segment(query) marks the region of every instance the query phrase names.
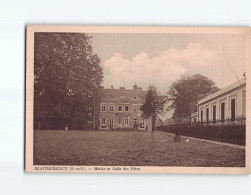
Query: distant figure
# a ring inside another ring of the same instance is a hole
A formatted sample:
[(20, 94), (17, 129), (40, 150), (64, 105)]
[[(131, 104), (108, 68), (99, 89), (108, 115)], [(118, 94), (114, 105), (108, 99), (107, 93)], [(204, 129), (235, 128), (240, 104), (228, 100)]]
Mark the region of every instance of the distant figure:
[(178, 130), (177, 130), (175, 134), (175, 137), (173, 138), (173, 142), (180, 142), (181, 140), (180, 134)]
[(146, 126), (146, 131), (148, 131), (148, 126)]
[(68, 125), (66, 125), (65, 130), (68, 131)]

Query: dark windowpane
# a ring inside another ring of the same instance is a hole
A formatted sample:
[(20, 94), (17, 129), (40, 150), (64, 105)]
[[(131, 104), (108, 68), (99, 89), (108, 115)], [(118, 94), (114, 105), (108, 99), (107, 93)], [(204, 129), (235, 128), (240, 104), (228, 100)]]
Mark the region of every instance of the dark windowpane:
[(206, 108), (206, 121), (209, 121), (209, 108)]
[(225, 116), (225, 102), (224, 102), (222, 103), (221, 104), (221, 118), (222, 122), (224, 122)]
[(235, 99), (231, 99), (231, 119), (234, 119), (235, 117)]
[(213, 120), (215, 124), (216, 118), (216, 105), (214, 105), (213, 108)]

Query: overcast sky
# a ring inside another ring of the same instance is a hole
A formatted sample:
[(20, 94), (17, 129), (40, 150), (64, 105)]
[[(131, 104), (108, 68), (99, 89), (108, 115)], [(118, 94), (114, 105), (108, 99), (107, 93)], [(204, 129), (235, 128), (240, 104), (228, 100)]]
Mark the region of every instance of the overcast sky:
[(133, 34), (101, 34), (90, 34), (93, 36), (92, 41), (94, 50), (101, 59), (101, 64), (104, 69), (104, 79), (103, 86), (108, 89), (112, 85), (116, 88), (123, 86), (130, 90), (135, 82), (145, 90), (149, 84), (154, 84), (160, 92), (165, 93), (172, 82), (179, 78), (183, 74), (201, 74), (210, 78), (214, 81), (218, 87), (222, 88), (237, 80), (234, 71), (239, 78), (242, 78), (245, 71), (245, 36), (242, 35), (218, 34)]

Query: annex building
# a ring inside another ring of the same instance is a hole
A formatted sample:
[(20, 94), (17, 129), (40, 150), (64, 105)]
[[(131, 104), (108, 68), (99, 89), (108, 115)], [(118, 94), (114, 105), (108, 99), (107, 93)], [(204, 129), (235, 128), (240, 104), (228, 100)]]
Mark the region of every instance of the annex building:
[(246, 116), (246, 79), (244, 78), (202, 99), (198, 101), (197, 108), (197, 112), (191, 114), (191, 123), (201, 123), (209, 125), (214, 124), (245, 124)]
[(101, 97), (99, 115), (99, 130), (114, 129), (125, 129), (136, 128), (142, 130), (150, 131), (152, 128), (150, 119), (144, 119), (143, 116), (142, 105), (144, 104), (145, 100), (146, 91), (143, 91), (141, 87), (139, 87), (135, 84), (132, 90), (128, 90), (121, 86), (119, 89), (114, 89), (112, 85), (110, 89), (102, 89), (102, 93)]

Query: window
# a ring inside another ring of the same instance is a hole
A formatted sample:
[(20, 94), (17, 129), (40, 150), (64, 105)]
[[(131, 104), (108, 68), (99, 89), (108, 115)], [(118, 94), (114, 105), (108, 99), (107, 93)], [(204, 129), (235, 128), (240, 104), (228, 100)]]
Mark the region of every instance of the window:
[(140, 111), (142, 111), (142, 105), (140, 105)]
[(110, 105), (110, 112), (113, 112), (113, 105)]
[(206, 108), (206, 120), (208, 123), (209, 119), (209, 108)]
[(223, 121), (221, 121), (223, 124), (225, 117), (225, 102), (222, 102), (221, 105), (221, 120)]
[(235, 99), (236, 98), (232, 99), (231, 100), (231, 118), (232, 120), (235, 119), (235, 105), (236, 107), (235, 103), (236, 105)]
[(104, 105), (102, 105), (101, 110), (104, 112), (106, 110), (106, 106)]
[(129, 111), (129, 106), (125, 106), (125, 111)]
[(101, 124), (103, 125), (107, 124), (105, 122), (105, 118), (102, 118), (101, 120)]
[(203, 110), (201, 110), (201, 122), (203, 122)]
[(122, 124), (122, 117), (120, 115), (119, 118), (118, 123), (121, 124)]
[(196, 118), (195, 117), (193, 121), (194, 121), (195, 124), (196, 122)]
[(133, 111), (136, 111), (136, 105), (133, 106)]
[(127, 116), (125, 116), (125, 124), (129, 124), (129, 117)]
[(137, 125), (137, 119), (134, 119), (134, 125)]
[(214, 105), (213, 108), (213, 119), (215, 125), (216, 119), (216, 105)]
[(118, 111), (122, 112), (120, 111), (122, 111), (122, 106), (118, 106)]

